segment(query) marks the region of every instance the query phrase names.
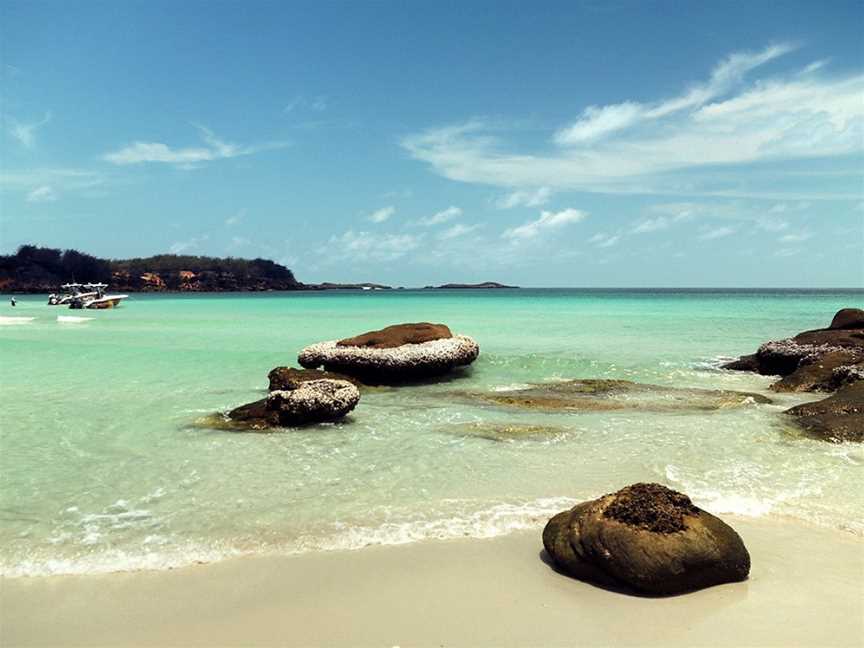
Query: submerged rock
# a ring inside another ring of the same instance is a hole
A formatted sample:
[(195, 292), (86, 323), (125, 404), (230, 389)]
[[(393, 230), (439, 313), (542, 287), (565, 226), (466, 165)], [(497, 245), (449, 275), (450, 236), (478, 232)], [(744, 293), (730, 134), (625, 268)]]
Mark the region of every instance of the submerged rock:
[(590, 379), (575, 379), (563, 381), (535, 384), (523, 389), (495, 392), (474, 392), (462, 393), (464, 397), (497, 405), (542, 410), (560, 410), (580, 412), (626, 410), (654, 411), (659, 412), (685, 410), (714, 410), (754, 403), (768, 403), (772, 401), (761, 394), (723, 390), (715, 390), (668, 387), (622, 380)]
[(756, 353), (744, 356), (723, 366), (725, 369), (756, 372), (762, 375), (778, 375), (784, 377), (770, 388), (776, 391), (831, 391), (838, 386), (834, 377), (834, 370), (864, 362), (864, 310), (849, 308), (836, 313), (829, 328), (806, 331), (788, 339), (767, 342), (759, 347)]
[(238, 407), (228, 413), (227, 419), (245, 429), (260, 430), (275, 427), (290, 427), (338, 420), (354, 409), (359, 401), (360, 393), (356, 386), (344, 380), (321, 379), (302, 382), (292, 389), (272, 391), (267, 398)]
[(812, 436), (820, 439), (832, 441), (864, 441), (864, 380), (859, 380), (841, 387), (834, 395), (820, 401), (799, 405), (786, 411), (786, 414), (796, 417), (796, 423)]
[(479, 346), (471, 337), (459, 335), (453, 336), (445, 325), (421, 323), (396, 325), (343, 340), (323, 342), (306, 347), (299, 353), (298, 362), (304, 367), (310, 369), (323, 366), (325, 370), (350, 375), (368, 384), (385, 384), (419, 380), (444, 374), (456, 367), (468, 365), (476, 359), (479, 353)]
[(591, 501), (580, 504), (551, 518), (543, 530), (543, 545), (560, 570), (578, 579), (607, 586), (631, 588), (644, 594), (671, 595), (727, 582), (741, 581), (747, 578), (750, 568), (750, 556), (739, 535), (723, 521), (693, 505), (688, 496), (657, 484), (638, 483)]
[(566, 431), (560, 427), (532, 424), (505, 422), (471, 422), (448, 426), (447, 431), (452, 434), (460, 436), (471, 436), (501, 442), (520, 440), (535, 440), (552, 438), (562, 434)]

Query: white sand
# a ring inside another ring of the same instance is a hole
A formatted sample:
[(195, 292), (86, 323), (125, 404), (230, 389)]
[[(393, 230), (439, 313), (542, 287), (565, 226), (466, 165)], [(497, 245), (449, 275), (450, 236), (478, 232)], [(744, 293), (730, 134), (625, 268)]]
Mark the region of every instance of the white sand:
[(665, 599), (639, 598), (603, 590), (558, 574), (541, 560), (540, 530), (489, 540), (456, 540), (287, 557), (245, 558), (170, 571), (0, 580), (0, 645), (16, 645), (397, 646), (859, 646), (864, 645), (864, 542), (857, 536), (788, 523), (730, 519), (750, 549), (753, 565), (750, 580)]

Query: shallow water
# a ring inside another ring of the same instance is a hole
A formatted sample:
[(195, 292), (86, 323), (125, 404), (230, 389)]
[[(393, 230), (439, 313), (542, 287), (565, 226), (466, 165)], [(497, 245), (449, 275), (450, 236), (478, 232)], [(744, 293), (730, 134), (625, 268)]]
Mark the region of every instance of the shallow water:
[[(814, 396), (767, 393), (771, 378), (717, 370), (721, 358), (751, 352), (764, 341), (827, 325), (836, 309), (864, 303), (862, 292), (692, 292), (523, 290), (463, 292), (414, 291), (243, 295), (135, 295), (118, 310), (88, 312), (88, 321), (57, 322), (68, 311), (45, 307), (43, 297), (22, 298), (13, 310), (4, 299), (2, 317), (34, 317), (0, 327), (0, 570), (9, 575), (162, 568), (243, 553), (307, 551), (460, 536), (490, 536), (537, 525), (572, 502), (608, 492), (635, 481), (659, 481), (690, 494), (697, 504), (713, 512), (787, 517), (862, 534), (864, 445), (823, 443), (801, 436), (785, 421), (781, 410)], [(399, 321), (441, 321), (479, 341), (482, 355), (471, 368), (433, 385), (368, 390), (352, 415), (342, 423), (271, 434), (244, 434), (195, 426), (201, 417), (262, 397), (271, 367), (295, 363), (297, 351), (311, 342), (339, 338)], [(742, 390), (766, 394), (775, 401), (713, 411), (548, 413), (501, 407), (464, 398), (462, 392), (515, 389), (528, 383), (580, 377), (626, 379), (668, 386)], [(548, 432), (496, 441), (467, 423), (542, 425)]]

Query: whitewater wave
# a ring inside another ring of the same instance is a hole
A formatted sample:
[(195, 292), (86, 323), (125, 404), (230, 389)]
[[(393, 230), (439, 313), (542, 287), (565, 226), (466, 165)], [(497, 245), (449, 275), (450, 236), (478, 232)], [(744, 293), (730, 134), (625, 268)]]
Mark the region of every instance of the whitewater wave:
[[(305, 535), (280, 543), (265, 544), (216, 542), (210, 543), (178, 542), (169, 535), (149, 533), (136, 549), (105, 548), (71, 557), (53, 557), (33, 555), (21, 560), (0, 562), (0, 575), (7, 577), (22, 577), (164, 570), (252, 555), (290, 555), (327, 551), (351, 551), (373, 546), (388, 546), (408, 544), (428, 540), (443, 540), (461, 538), (492, 538), (523, 530), (540, 528), (554, 514), (574, 505), (578, 500), (565, 497), (539, 498), (524, 504), (501, 503), (479, 511), (436, 519), (402, 521), (374, 526), (360, 526), (338, 523), (332, 525), (332, 532), (321, 537)], [(106, 524), (115, 528), (145, 521), (151, 516), (147, 510), (128, 509), (125, 501), (119, 501), (111, 513), (83, 514), (84, 534), (76, 535), (77, 545), (84, 548), (98, 544), (103, 539), (101, 532)], [(57, 538), (59, 545), (71, 538)]]

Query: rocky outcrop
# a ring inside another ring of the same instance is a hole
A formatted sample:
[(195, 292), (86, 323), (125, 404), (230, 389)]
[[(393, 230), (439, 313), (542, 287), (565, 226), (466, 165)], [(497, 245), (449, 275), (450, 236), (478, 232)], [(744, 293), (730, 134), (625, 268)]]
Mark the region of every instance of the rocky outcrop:
[(737, 360), (726, 364), (723, 368), (742, 371), (751, 371), (764, 375), (778, 375), (784, 377), (770, 388), (776, 391), (831, 391), (836, 388), (835, 371), (864, 362), (864, 310), (849, 308), (837, 312), (829, 328), (806, 331), (788, 339), (767, 342), (759, 347), (755, 354), (743, 356)]
[(359, 387), (362, 383), (354, 378), (346, 375), (313, 369), (300, 369), (284, 366), (273, 368), (268, 374), (269, 385), (268, 390), (270, 391), (295, 389), (304, 383), (312, 381), (326, 379), (347, 381)]
[(312, 369), (323, 366), (325, 370), (354, 376), (367, 384), (388, 384), (420, 380), (441, 375), (457, 367), (470, 365), (479, 355), (479, 346), (471, 337), (459, 335), (453, 336), (448, 327), (440, 324), (421, 323), (396, 325), (343, 340), (323, 342), (306, 347), (299, 354), (298, 361), (301, 366)]
[(696, 507), (687, 496), (657, 484), (638, 483), (591, 501), (580, 504), (551, 518), (543, 530), (543, 543), (546, 551), (561, 571), (578, 579), (610, 587), (623, 588), (650, 595), (672, 595), (723, 583), (746, 580), (750, 569), (750, 556), (739, 535), (720, 519)]
[(810, 435), (820, 439), (831, 441), (864, 441), (864, 381), (859, 379), (842, 387), (834, 395), (816, 402), (803, 404), (787, 410), (786, 414), (795, 417), (797, 424)]
[(824, 440), (845, 441), (864, 441), (864, 413), (861, 393), (864, 385), (864, 309), (846, 308), (837, 312), (828, 328), (805, 331), (789, 339), (768, 342), (760, 346), (755, 354), (744, 356), (725, 365), (725, 369), (756, 372), (765, 375), (778, 375), (782, 377), (769, 388), (778, 392), (830, 392), (840, 389), (835, 395), (821, 401), (797, 406), (786, 411), (807, 434)]
[(582, 412), (628, 410), (659, 412), (686, 411), (707, 411), (754, 404), (770, 404), (771, 400), (760, 394), (725, 390), (713, 390), (669, 387), (622, 380), (594, 379), (576, 379), (554, 382), (533, 384), (525, 388), (505, 391), (453, 393), (454, 396), (502, 406), (536, 410)]
[(275, 427), (292, 427), (339, 420), (355, 408), (360, 398), (360, 393), (356, 386), (347, 381), (326, 379), (301, 382), (291, 389), (271, 391), (267, 398), (241, 406), (229, 412), (227, 418), (241, 428), (260, 430)]

